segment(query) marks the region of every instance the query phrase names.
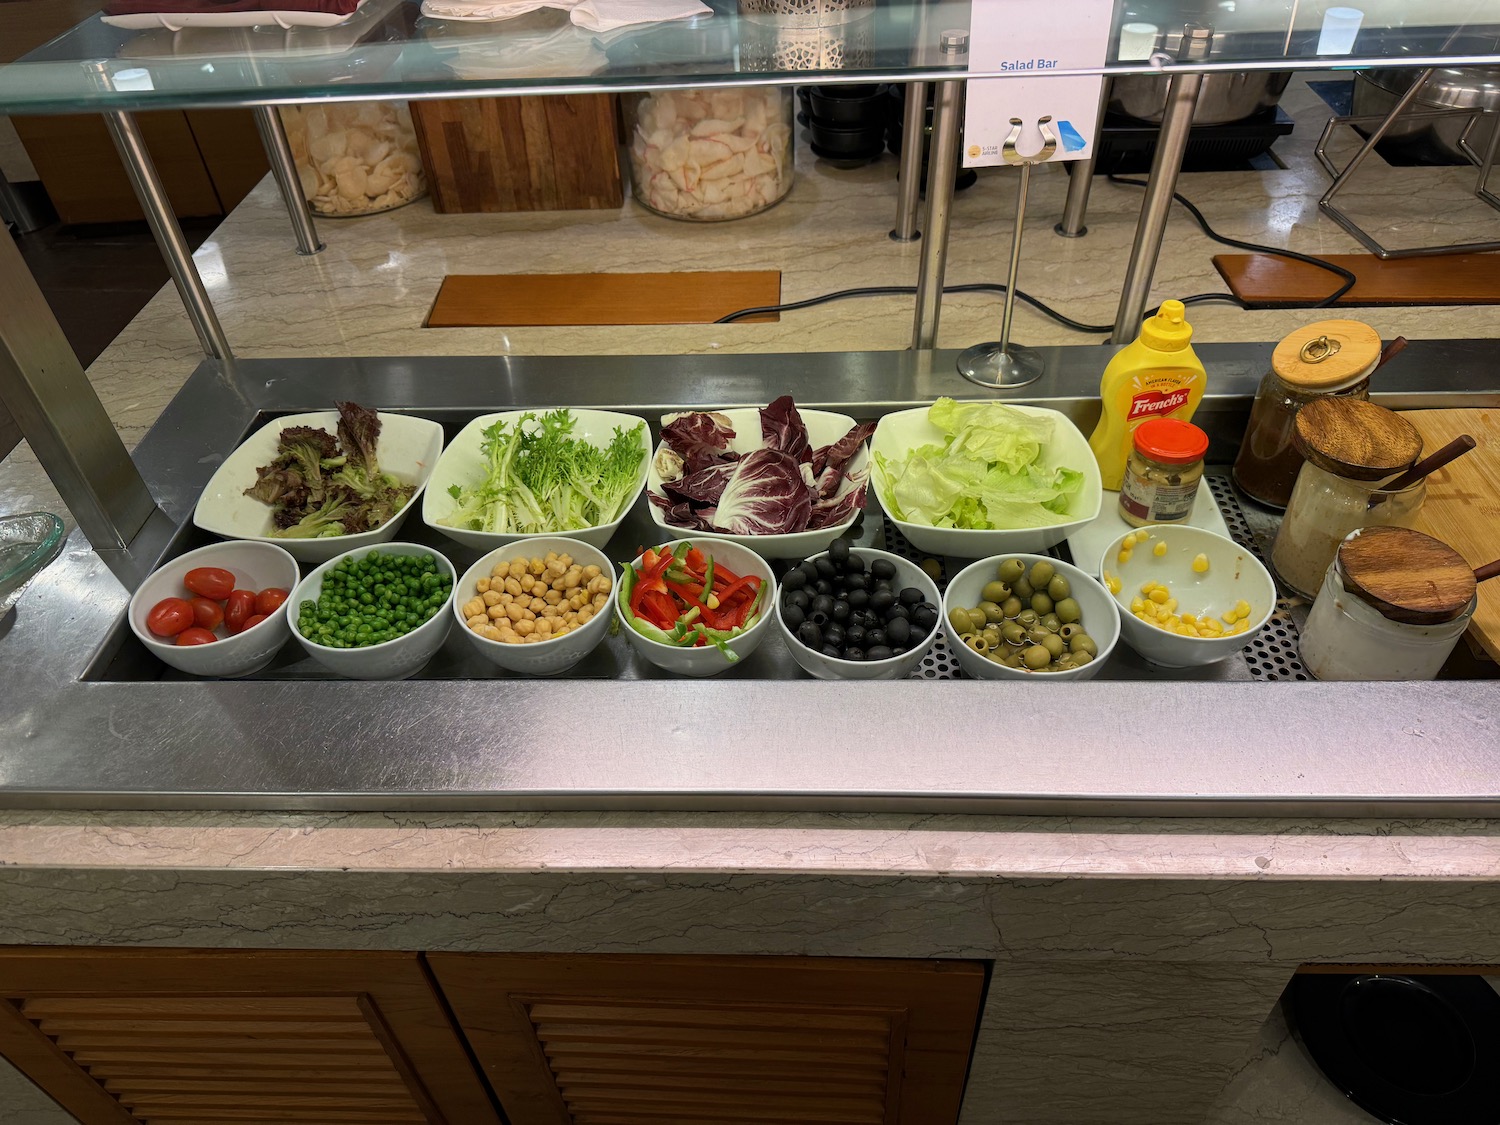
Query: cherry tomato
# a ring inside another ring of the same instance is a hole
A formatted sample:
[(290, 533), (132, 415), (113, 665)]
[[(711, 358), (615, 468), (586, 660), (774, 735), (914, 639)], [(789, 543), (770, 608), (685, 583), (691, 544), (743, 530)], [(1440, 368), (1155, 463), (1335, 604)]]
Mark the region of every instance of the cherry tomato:
[(237, 588), (228, 594), (224, 614), (225, 624), (231, 634), (236, 634), (243, 630), (246, 619), (254, 614), (256, 596), (254, 592)]
[(228, 598), (235, 587), (235, 579), (233, 574), (225, 569), (212, 567), (200, 567), (189, 571), (183, 578), (183, 583), (189, 591), (199, 596), (217, 601), (222, 601)]
[(211, 632), (224, 622), (224, 612), (218, 602), (204, 597), (194, 597), (189, 603), (194, 611), (195, 625)]
[(289, 591), (283, 588), (273, 588), (262, 589), (256, 596), (255, 613), (260, 615), (269, 616), (285, 602), (289, 596)]
[(149, 612), (147, 618), (147, 626), (150, 632), (159, 637), (174, 637), (193, 626), (195, 617), (193, 608), (189, 602), (180, 598), (167, 598), (157, 603)]
[(179, 646), (190, 646), (214, 643), (217, 639), (213, 633), (206, 629), (197, 627), (191, 627), (178, 634), (175, 643)]
[(269, 617), (263, 614), (255, 614), (245, 620), (240, 631), (245, 632), (264, 621)]

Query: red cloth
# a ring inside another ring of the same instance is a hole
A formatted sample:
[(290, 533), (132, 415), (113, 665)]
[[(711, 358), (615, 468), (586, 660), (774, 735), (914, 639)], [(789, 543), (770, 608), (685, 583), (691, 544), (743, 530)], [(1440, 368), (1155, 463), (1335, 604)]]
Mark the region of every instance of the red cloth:
[(270, 11), (284, 11), (318, 13), (345, 16), (353, 14), (359, 6), (359, 0), (110, 0), (104, 5), (103, 14), (111, 16), (191, 13), (195, 14)]

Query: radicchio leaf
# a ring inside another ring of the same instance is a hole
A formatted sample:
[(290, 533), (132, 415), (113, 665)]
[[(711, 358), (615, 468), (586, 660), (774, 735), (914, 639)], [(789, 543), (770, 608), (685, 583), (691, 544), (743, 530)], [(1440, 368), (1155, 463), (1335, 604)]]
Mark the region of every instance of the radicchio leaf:
[(813, 450), (812, 457), (813, 470), (821, 478), (826, 469), (831, 468), (842, 470), (858, 451), (861, 445), (872, 436), (876, 428), (876, 423), (865, 423), (857, 425), (835, 443)]
[(662, 492), (674, 502), (690, 501), (700, 505), (716, 505), (727, 484), (736, 470), (737, 462), (720, 461), (673, 481), (662, 483)]
[(866, 506), (866, 472), (859, 472), (843, 477), (843, 488), (831, 497), (817, 501), (812, 508), (809, 520), (808, 531), (837, 525), (852, 520), (857, 512)]
[(729, 442), (737, 435), (725, 415), (707, 412), (689, 412), (673, 416), (662, 428), (662, 441), (684, 460), (684, 473), (691, 474), (720, 460), (736, 461), (739, 455), (728, 451)]
[(722, 493), (713, 521), (713, 530), (742, 535), (761, 535), (799, 532), (807, 529), (812, 507), (812, 493), (804, 480), (799, 462), (789, 454), (775, 449), (761, 449), (748, 454), (739, 461), (735, 471)]
[(806, 427), (790, 395), (784, 395), (760, 410), (762, 436), (767, 448), (785, 453), (798, 462), (807, 462), (813, 457)]
[(715, 511), (712, 507), (696, 513), (689, 502), (674, 503), (666, 498), (655, 493), (648, 493), (650, 502), (663, 512), (663, 517), (669, 525), (697, 531), (710, 531), (715, 529), (705, 516), (711, 517)]

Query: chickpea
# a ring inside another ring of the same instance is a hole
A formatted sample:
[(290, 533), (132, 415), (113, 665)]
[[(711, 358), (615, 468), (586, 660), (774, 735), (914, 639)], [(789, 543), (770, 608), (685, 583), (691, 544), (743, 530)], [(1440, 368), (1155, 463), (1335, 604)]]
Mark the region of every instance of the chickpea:
[(555, 607), (562, 603), (563, 599), (561, 592), (549, 589), (543, 596), (543, 600), (550, 606)]
[(504, 607), (503, 612), (506, 617), (513, 622), (517, 622), (523, 619), (524, 613), (522, 607), (515, 603), (510, 603)]
[(509, 564), (502, 562), (496, 564), (492, 569), (491, 578), (499, 578), (503, 579), (509, 572)]
[(581, 569), (574, 568), (566, 573), (562, 580), (564, 589), (573, 589), (579, 587), (581, 580)]
[(592, 603), (593, 610), (596, 612), (603, 609), (607, 603), (607, 595), (600, 593), (594, 596)]
[(526, 620), (535, 621), (536, 616), (535, 612), (529, 609), (523, 608), (521, 610), (522, 616), (522, 620)]
[(601, 568), (593, 564), (591, 564), (583, 568), (583, 576), (585, 579), (592, 580), (602, 574)]
[(503, 619), (506, 614), (506, 610), (500, 606), (492, 606), (487, 611), (487, 616), (492, 620), (496, 620)]
[(552, 622), (544, 616), (535, 622), (535, 632), (540, 635), (545, 636), (550, 636), (552, 632)]
[(523, 619), (515, 624), (514, 628), (516, 633), (524, 637), (532, 634), (536, 627), (533, 621)]
[(528, 565), (526, 559), (518, 559), (511, 562), (508, 568), (508, 573), (511, 578), (519, 578), (520, 575), (526, 572)]
[(477, 597), (465, 603), (463, 609), (463, 615), (467, 618), (475, 616), (477, 614), (482, 615), (487, 607), (482, 598)]
[(488, 626), (481, 631), (481, 635), (490, 640), (495, 641), (504, 641), (504, 635), (501, 631), (492, 626)]
[(553, 632), (553, 637), (558, 637), (566, 634), (572, 631), (572, 626), (566, 623), (563, 623), (555, 628)]
[(527, 568), (528, 572), (533, 575), (538, 575), (542, 573), (543, 565), (540, 559), (530, 559)]
[(481, 577), (476, 584), (476, 592), (481, 595), (490, 589), (490, 578), (486, 577)]
[(579, 609), (577, 613), (577, 620), (580, 625), (587, 622), (594, 616), (594, 612), (592, 608), (586, 606)]

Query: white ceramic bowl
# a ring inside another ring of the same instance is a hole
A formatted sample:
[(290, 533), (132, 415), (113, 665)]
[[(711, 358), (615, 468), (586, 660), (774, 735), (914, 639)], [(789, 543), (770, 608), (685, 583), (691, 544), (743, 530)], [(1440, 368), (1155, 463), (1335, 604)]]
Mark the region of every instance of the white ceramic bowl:
[(348, 551), (322, 564), (299, 583), (288, 602), (288, 619), (292, 634), (308, 654), (330, 671), (347, 678), (372, 680), (406, 678), (422, 668), (442, 646), (453, 622), (451, 590), (448, 604), (441, 606), (433, 616), (413, 630), (392, 640), (366, 647), (339, 649), (319, 644), (302, 635), (296, 626), (303, 601), (317, 601), (322, 589), (324, 575), (347, 558), (361, 558), (376, 550), (393, 555), (432, 555), (441, 571), (457, 584), (455, 569), (446, 557), (429, 547), (408, 543), (382, 543)]
[[(943, 627), (949, 647), (966, 675), (974, 678), (1042, 681), (1091, 679), (1101, 670), (1109, 658), (1120, 636), (1120, 621), (1110, 594), (1097, 580), (1079, 568), (1048, 556), (1008, 552), (975, 562), (955, 576), (948, 584), (943, 601)], [(1009, 668), (980, 655), (965, 645), (949, 621), (949, 612), (954, 608), (970, 609), (979, 604), (983, 587), (996, 578), (999, 565), (1008, 559), (1021, 559), (1028, 568), (1037, 561), (1048, 561), (1070, 584), (1072, 597), (1079, 602), (1081, 624), (1097, 646), (1097, 657), (1081, 667), (1063, 671), (1039, 672)]]
[[(936, 555), (964, 558), (1046, 551), (1098, 517), (1104, 492), (1097, 462), (1083, 434), (1064, 414), (1047, 408), (1013, 405), (1016, 410), (1053, 419), (1055, 426), (1054, 438), (1042, 452), (1040, 464), (1046, 468), (1066, 467), (1083, 472), (1082, 485), (1057, 523), (1028, 528), (987, 530), (940, 528), (896, 519), (882, 490), (879, 470), (872, 472), (871, 483), (877, 498), (896, 526), (916, 549)], [(929, 421), (926, 407), (886, 414), (881, 420), (871, 442), (871, 450), (894, 462), (904, 459), (911, 450), (927, 445), (943, 445), (944, 433)]]
[(273, 537), (272, 508), (244, 493), (256, 483), (258, 468), (274, 460), (282, 429), (292, 426), (316, 426), (336, 435), (339, 414), (334, 410), (283, 416), (258, 429), (229, 455), (212, 476), (196, 506), (192, 520), (202, 530), (226, 538), (276, 544), (302, 562), (319, 563), (361, 546), (392, 541), (410, 512), (417, 510), (442, 448), (443, 432), (439, 423), (408, 415), (378, 412), (382, 426), (376, 449), (380, 467), (406, 484), (416, 485), (416, 492), (395, 516), (377, 529), (363, 533), (307, 539)]
[[(423, 500), (422, 519), (430, 528), (474, 550), (487, 551), (536, 536), (478, 531), (447, 526), (439, 521), (454, 513), (459, 502), (449, 493), (450, 486), (473, 487), (482, 483), (487, 472), (482, 451), (483, 431), (499, 420), (512, 425), (525, 414), (539, 411), (512, 410), (484, 415), (474, 419), (455, 436), (440, 457)], [(581, 529), (551, 529), (536, 534), (543, 536), (565, 536), (597, 548), (605, 546), (639, 497), (646, 484), (651, 449), (649, 428), (643, 425), (644, 420), (638, 416), (610, 411), (570, 408), (577, 421), (572, 435), (599, 448), (608, 448), (617, 426), (629, 431), (641, 425), (641, 442), (645, 457), (632, 490), (618, 517), (609, 523)]]
[[(1154, 525), (1148, 529), (1154, 537), (1132, 551), (1129, 563), (1118, 563), (1118, 555), (1125, 536), (1121, 535), (1105, 550), (1098, 567), (1101, 578), (1115, 574), (1121, 581), (1120, 593), (1113, 595), (1126, 642), (1149, 662), (1166, 667), (1188, 667), (1214, 663), (1240, 652), (1262, 629), (1276, 608), (1276, 587), (1268, 569), (1251, 554), (1229, 538), (1195, 527)], [(1250, 627), (1245, 632), (1219, 638), (1200, 638), (1171, 633), (1138, 619), (1130, 610), (1130, 602), (1147, 580), (1166, 585), (1178, 602), (1177, 612), (1220, 617), (1242, 599), (1251, 605)], [(1203, 574), (1194, 574), (1191, 563), (1199, 552), (1209, 557), (1209, 570)], [(1158, 542), (1167, 543), (1167, 555), (1158, 558), (1153, 551)]]
[(253, 628), (205, 645), (182, 647), (152, 635), (145, 625), (150, 610), (160, 601), (169, 597), (192, 598), (182, 583), (183, 575), (198, 567), (218, 567), (234, 573), (237, 588), (258, 591), (276, 586), (291, 591), (298, 585), (298, 564), (280, 545), (233, 541), (211, 544), (176, 557), (148, 576), (129, 601), (128, 620), (133, 633), (153, 654), (172, 667), (189, 674), (208, 677), (235, 677), (248, 675), (268, 665), (289, 637), (287, 602)]
[[(715, 538), (748, 546), (766, 559), (804, 559), (823, 548), (853, 525), (861, 513), (860, 508), (847, 520), (810, 531), (771, 535), (749, 536), (710, 531), (693, 531), (668, 524), (662, 511), (648, 501), (648, 508), (652, 522), (666, 535), (680, 536), (689, 534), (697, 538)], [(810, 444), (814, 449), (838, 441), (856, 425), (854, 418), (833, 412), (797, 408), (807, 429)], [(735, 408), (715, 412), (728, 416), (736, 434), (729, 447), (732, 451), (744, 454), (763, 447), (759, 408)], [(846, 466), (848, 473), (869, 469), (870, 451), (865, 442)], [(661, 478), (655, 467), (655, 454), (663, 447), (659, 443), (653, 455), (648, 478), (648, 491), (661, 494)]]
[[(495, 564), (520, 558), (545, 557), (548, 552), (568, 555), (580, 566), (596, 565), (613, 581), (617, 581), (614, 565), (601, 550), (575, 539), (559, 537), (535, 537), (488, 552), (463, 574), (455, 590), (453, 609), (458, 629), (485, 659), (506, 670), (533, 675), (555, 675), (570, 669), (592, 651), (605, 637), (613, 615), (608, 606), (579, 628), (552, 639), (526, 644), (508, 644), (483, 637), (468, 627), (462, 611), (463, 605), (477, 594), (476, 582), (490, 576)], [(614, 600), (613, 585), (609, 597)]]
[[(798, 639), (782, 617), (782, 598), (778, 595), (775, 608), (776, 624), (794, 660), (808, 673), (822, 680), (896, 680), (908, 677), (939, 638), (940, 628), (934, 627), (927, 637), (902, 655), (879, 661), (854, 661), (832, 658), (809, 648)], [(850, 552), (870, 563), (880, 558), (895, 564), (897, 574), (895, 585), (897, 590), (908, 587), (920, 589), (928, 602), (941, 612), (942, 598), (934, 582), (920, 567), (897, 555), (876, 549), (853, 547)], [(823, 552), (813, 558), (825, 557)]]
[[(725, 644), (740, 660), (732, 663), (714, 645), (690, 648), (677, 647), (647, 638), (632, 626), (619, 596), (623, 588), (623, 568), (617, 581), (614, 602), (622, 632), (634, 649), (652, 664), (675, 674), (697, 677), (711, 676), (724, 671), (750, 656), (766, 637), (772, 619), (777, 591), (774, 575), (770, 567), (758, 553), (737, 543), (699, 536), (688, 539), (676, 540), (662, 545), (675, 548), (684, 545), (696, 546), (707, 556), (716, 560), (739, 576), (758, 575), (765, 585), (758, 618), (749, 628)], [(630, 564), (639, 568), (640, 555)]]

